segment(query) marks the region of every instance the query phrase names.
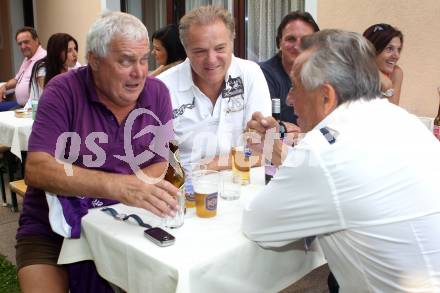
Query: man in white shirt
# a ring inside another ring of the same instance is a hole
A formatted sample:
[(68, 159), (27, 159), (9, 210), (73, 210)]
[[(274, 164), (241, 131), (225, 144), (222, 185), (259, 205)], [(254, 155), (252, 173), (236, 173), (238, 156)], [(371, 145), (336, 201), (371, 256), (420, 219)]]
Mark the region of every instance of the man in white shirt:
[[(30, 87), (29, 85), (33, 66), (35, 62), (45, 57), (47, 52), (41, 47), (38, 36), (34, 28), (30, 27), (24, 27), (16, 32), (16, 37), (17, 45), (19, 46), (22, 53), (25, 58), (20, 68), (15, 77), (7, 81), (7, 82), (0, 86), (0, 111), (5, 111), (20, 105), (20, 106), (24, 106), (29, 99)], [(6, 90), (15, 89), (15, 95), (16, 101), (6, 101)]]
[[(326, 30), (303, 38), (302, 52), (295, 61), (292, 76), (294, 87), (288, 98), (293, 104), (300, 128), (306, 133), (303, 139), (290, 151), (272, 180), (264, 189), (246, 204), (243, 216), (243, 231), (247, 237), (265, 247), (279, 247), (301, 238), (316, 235), (330, 266), (340, 286), (340, 292), (440, 292), (440, 144), (418, 119), (404, 110), (380, 98), (379, 77), (374, 61), (374, 48), (358, 34), (334, 30)], [(248, 124), (248, 128), (264, 135), (265, 129), (277, 126), (272, 118), (256, 113)], [(277, 140), (274, 145), (274, 157), (281, 161), (278, 155), (284, 146)]]
[(158, 76), (169, 88), (173, 107), (173, 122), (181, 158), (184, 165), (202, 160), (209, 163), (209, 168), (218, 169), (228, 168), (229, 164), (228, 160), (231, 147), (238, 144), (243, 131), (252, 114), (258, 111), (270, 116), (271, 106), (269, 90), (262, 71), (256, 63), (238, 58), (233, 56), (234, 22), (230, 13), (224, 9), (212, 6), (201, 6), (187, 13), (180, 21), (180, 37), (188, 57), (184, 62), (166, 71)]

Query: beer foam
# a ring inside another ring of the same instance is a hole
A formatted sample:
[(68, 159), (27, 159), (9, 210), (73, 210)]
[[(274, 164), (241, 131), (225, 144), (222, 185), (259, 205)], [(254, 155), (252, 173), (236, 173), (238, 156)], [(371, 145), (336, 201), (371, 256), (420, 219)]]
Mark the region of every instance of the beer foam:
[(210, 176), (206, 176), (204, 177), (199, 179), (193, 180), (193, 188), (196, 193), (203, 194), (209, 194), (214, 193), (218, 191), (218, 184), (219, 184), (218, 180), (218, 176), (214, 176), (213, 178), (206, 178)]

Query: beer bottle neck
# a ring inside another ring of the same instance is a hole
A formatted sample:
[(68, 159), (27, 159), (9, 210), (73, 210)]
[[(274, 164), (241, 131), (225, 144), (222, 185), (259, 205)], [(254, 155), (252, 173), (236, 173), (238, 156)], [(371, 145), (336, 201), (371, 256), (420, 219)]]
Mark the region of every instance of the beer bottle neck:
[(280, 121), (280, 113), (279, 112), (277, 113), (272, 113), (272, 116), (275, 120)]

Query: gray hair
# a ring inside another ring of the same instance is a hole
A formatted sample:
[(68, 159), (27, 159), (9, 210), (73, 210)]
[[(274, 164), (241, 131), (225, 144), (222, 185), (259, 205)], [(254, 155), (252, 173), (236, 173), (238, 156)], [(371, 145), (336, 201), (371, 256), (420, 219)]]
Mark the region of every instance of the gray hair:
[(216, 6), (200, 6), (190, 11), (184, 15), (181, 19), (179, 24), (179, 28), (180, 38), (183, 45), (186, 49), (187, 42), (186, 41), (187, 37), (187, 33), (191, 25), (207, 25), (212, 24), (219, 20), (223, 22), (226, 26), (230, 33), (231, 41), (235, 38), (235, 25), (234, 20), (232, 16), (228, 11), (223, 8)]
[(375, 59), (375, 49), (365, 38), (356, 33), (330, 29), (331, 30), (323, 30), (312, 35), (303, 37), (300, 45), (303, 50), (311, 49), (312, 53), (310, 57), (302, 66), (300, 74), (301, 83), (308, 90), (313, 90), (326, 83), (331, 84), (335, 89), (338, 99), (338, 105), (343, 104), (344, 102), (356, 100), (363, 98), (369, 100), (380, 96), (380, 89), (379, 74)]
[(132, 15), (120, 12), (105, 12), (94, 22), (87, 33), (86, 42), (86, 53), (90, 52), (100, 57), (104, 57), (107, 56), (110, 44), (114, 37), (119, 37), (126, 38), (126, 39), (139, 41), (144, 39), (148, 42), (149, 39), (147, 30), (145, 26), (139, 19)]

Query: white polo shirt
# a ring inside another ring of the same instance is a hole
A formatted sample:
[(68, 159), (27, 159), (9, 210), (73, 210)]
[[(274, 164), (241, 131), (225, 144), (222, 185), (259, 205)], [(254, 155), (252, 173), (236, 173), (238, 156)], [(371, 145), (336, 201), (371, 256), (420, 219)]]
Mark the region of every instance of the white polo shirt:
[(251, 239), (266, 247), (278, 247), (303, 237), (317, 235), (331, 269), (339, 283), (341, 292), (440, 292), (440, 143), (415, 116), (383, 99), (376, 99), (372, 101), (359, 101), (343, 104), (337, 108), (304, 137), (298, 145), (293, 148), (272, 180), (264, 189), (246, 204), (243, 217), (243, 231)]
[(188, 58), (182, 63), (164, 72), (157, 77), (165, 83), (169, 89), (172, 101), (175, 133), (179, 146), (181, 161), (185, 164), (220, 155), (228, 154), (230, 150), (241, 138), (242, 132), (253, 113), (259, 111), (265, 116), (271, 115), (271, 104), (269, 90), (264, 76), (260, 68), (256, 63), (233, 56), (230, 66), (225, 77), (225, 88), (219, 96), (214, 106), (209, 98), (201, 92), (199, 88), (193, 82), (190, 62)]

